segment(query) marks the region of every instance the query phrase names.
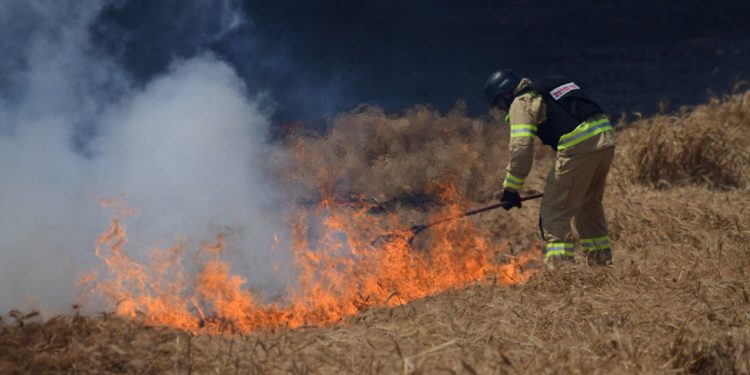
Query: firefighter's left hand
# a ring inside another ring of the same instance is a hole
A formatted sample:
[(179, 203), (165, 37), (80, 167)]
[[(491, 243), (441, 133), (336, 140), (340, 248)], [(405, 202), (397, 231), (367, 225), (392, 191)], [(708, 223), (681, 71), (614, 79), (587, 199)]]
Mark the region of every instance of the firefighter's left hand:
[(504, 189), (502, 195), (501, 200), (503, 203), (503, 207), (505, 210), (509, 210), (515, 207), (521, 208), (522, 206), (520, 196), (517, 192), (506, 189)]

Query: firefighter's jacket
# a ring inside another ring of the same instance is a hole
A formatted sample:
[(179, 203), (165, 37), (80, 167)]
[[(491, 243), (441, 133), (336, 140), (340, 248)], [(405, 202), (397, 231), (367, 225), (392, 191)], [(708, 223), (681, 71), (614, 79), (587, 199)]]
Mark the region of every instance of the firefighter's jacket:
[[(596, 107), (580, 105), (580, 100), (576, 104), (577, 96), (587, 98), (576, 82), (562, 77), (542, 78), (539, 85), (526, 78), (522, 79), (514, 93), (516, 95), (508, 111), (506, 119), (510, 124), (509, 160), (503, 187), (515, 191), (520, 191), (532, 167), (534, 138), (539, 137), (544, 143), (556, 150), (559, 156), (567, 156), (595, 151), (615, 145), (614, 132), (608, 118), (595, 103), (584, 100), (585, 105), (592, 104)], [(574, 108), (565, 107), (566, 104)]]

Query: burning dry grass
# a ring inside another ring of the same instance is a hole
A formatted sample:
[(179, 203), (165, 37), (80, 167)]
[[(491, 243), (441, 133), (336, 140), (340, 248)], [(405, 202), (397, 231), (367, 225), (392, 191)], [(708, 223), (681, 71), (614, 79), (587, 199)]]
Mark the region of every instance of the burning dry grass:
[[(367, 213), (369, 207), (333, 206), (331, 202), (323, 202), (314, 210), (294, 211), (299, 217), (293, 221), (292, 242), (289, 247), (297, 271), (296, 282), (283, 299), (268, 301), (249, 289), (244, 278), (232, 273), (230, 264), (220, 258), (225, 249), (223, 238), (219, 237), (216, 242), (205, 244), (194, 256), (187, 256), (185, 247), (181, 245), (166, 249), (151, 249), (150, 262), (140, 262), (129, 256), (127, 249), (127, 234), (121, 217), (113, 219), (109, 230), (96, 239), (95, 253), (106, 265), (106, 273), (84, 276), (82, 285), (89, 286), (108, 301), (118, 315), (135, 317), (142, 313), (147, 325), (165, 325), (202, 333), (248, 333), (282, 326), (294, 328), (304, 325), (324, 325), (340, 321), (370, 307), (397, 306), (450, 288), (459, 287), (490, 278), (501, 284), (507, 285), (525, 282), (532, 274), (525, 266), (539, 258), (539, 251), (535, 249), (509, 258), (505, 246), (491, 243), (467, 221), (454, 221), (433, 230), (428, 251), (415, 251), (408, 244), (408, 231), (396, 230), (385, 236), (380, 223)], [(190, 274), (186, 272), (184, 263), (191, 257), (198, 270)], [(459, 208), (455, 203), (448, 206), (446, 214), (457, 215)], [(506, 261), (499, 265), (497, 257), (502, 253)], [(311, 222), (316, 233), (310, 236)], [(448, 190), (444, 194), (455, 195), (455, 191)]]
[[(539, 272), (525, 284), (501, 287), (490, 278), (465, 288), (450, 290), (394, 307), (367, 308), (340, 323), (323, 327), (274, 328), (246, 335), (210, 336), (158, 326), (144, 327), (145, 316), (125, 319), (108, 314), (84, 318), (74, 313), (43, 322), (17, 314), (0, 324), (0, 373), (392, 373), (749, 373), (750, 367), (750, 196), (745, 149), (720, 149), (750, 143), (748, 135), (739, 130), (748, 125), (748, 93), (698, 107), (677, 117), (662, 116), (644, 120), (623, 132), (606, 200), (614, 246), (615, 268), (592, 269), (582, 264), (562, 270)], [(459, 189), (469, 195), (497, 185), (502, 148), (492, 156), (496, 161), (452, 165), (447, 155), (431, 174), (424, 172), (418, 184), (374, 180), (367, 167), (394, 156), (389, 168), (372, 168), (394, 180), (397, 173), (405, 182), (412, 173), (421, 174), (431, 159), (413, 158), (410, 164), (395, 158), (398, 152), (430, 155), (423, 147), (370, 146), (383, 158), (358, 156), (355, 148), (346, 146), (357, 131), (341, 130), (342, 142), (326, 138), (298, 138), (294, 141), (316, 146), (302, 149), (308, 158), (334, 167), (339, 157), (350, 158), (332, 175), (335, 187), (346, 193), (383, 194), (385, 200), (428, 187), (443, 171), (459, 178)], [(512, 213), (497, 211), (472, 220), (477, 231), (490, 233), (485, 240), (518, 249), (528, 249), (535, 243), (537, 202), (533, 202)], [(389, 118), (373, 109), (366, 109), (362, 118), (382, 121), (368, 133), (388, 132), (388, 125), (405, 131), (412, 116), (439, 116), (422, 107), (402, 118)], [(433, 142), (446, 152), (464, 142), (478, 155), (493, 145), (478, 134)], [(417, 220), (424, 214), (408, 206), (394, 205), (390, 211)], [(722, 124), (734, 138), (710, 132)], [(353, 174), (360, 180), (344, 187), (338, 184)], [(391, 142), (420, 144), (418, 140), (402, 141), (400, 133)], [(381, 137), (363, 139), (359, 149), (368, 150), (369, 141)], [(491, 130), (491, 137), (505, 137), (501, 130)], [(474, 167), (482, 173), (459, 175)], [(340, 143), (344, 151), (331, 149)], [(313, 187), (312, 180), (299, 179)]]
[[(488, 284), (447, 292), (394, 308), (367, 310), (341, 324), (324, 328), (304, 327), (294, 330), (283, 329), (230, 337), (201, 335), (160, 327), (144, 328), (142, 318), (124, 319), (107, 314), (94, 319), (67, 315), (40, 324), (11, 319), (3, 328), (0, 347), (9, 349), (1, 356), (0, 371), (16, 370), (29, 373), (83, 371), (126, 373), (389, 373), (411, 372), (520, 373), (561, 372), (584, 373), (639, 372), (746, 373), (750, 370), (750, 312), (747, 247), (736, 243), (749, 237), (748, 228), (737, 228), (728, 214), (723, 220), (711, 214), (696, 216), (697, 204), (681, 205), (684, 191), (676, 191), (659, 204), (644, 198), (643, 215), (624, 216), (618, 239), (617, 266), (613, 271), (583, 267), (539, 275), (527, 284), (510, 288)], [(671, 220), (673, 213), (678, 218), (673, 239), (650, 236), (658, 230), (640, 235), (644, 222)], [(701, 236), (693, 234), (696, 224), (712, 228), (716, 233)], [(734, 203), (727, 199), (714, 210), (732, 209)], [(676, 205), (671, 213), (657, 207), (666, 203)], [(623, 201), (612, 204), (618, 208)]]

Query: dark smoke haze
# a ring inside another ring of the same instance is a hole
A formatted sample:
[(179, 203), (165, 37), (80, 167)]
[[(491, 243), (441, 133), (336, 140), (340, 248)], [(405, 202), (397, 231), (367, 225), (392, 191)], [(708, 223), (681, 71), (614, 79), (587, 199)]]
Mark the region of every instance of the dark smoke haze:
[(446, 112), (459, 98), (468, 101), (470, 114), (484, 113), (487, 109), (480, 88), (491, 71), (507, 66), (531, 77), (548, 74), (568, 74), (588, 83), (610, 112), (655, 112), (661, 100), (673, 107), (706, 101), (707, 89), (728, 93), (736, 80), (750, 77), (750, 7), (745, 0), (722, 1), (684, 0), (648, 1), (525, 1), (437, 1), (420, 0), (398, 1), (241, 1), (248, 21), (216, 38), (192, 31), (194, 26), (204, 30), (217, 29), (216, 22), (228, 18), (218, 9), (202, 15), (174, 0), (156, 2), (139, 0), (106, 11), (93, 25), (98, 47), (119, 59), (138, 81), (147, 80), (167, 67), (174, 56), (188, 56), (202, 48), (209, 48), (232, 64), (243, 79), (271, 92), (276, 106), (274, 122), (303, 120), (309, 123), (369, 101), (393, 111), (418, 103), (428, 103)]

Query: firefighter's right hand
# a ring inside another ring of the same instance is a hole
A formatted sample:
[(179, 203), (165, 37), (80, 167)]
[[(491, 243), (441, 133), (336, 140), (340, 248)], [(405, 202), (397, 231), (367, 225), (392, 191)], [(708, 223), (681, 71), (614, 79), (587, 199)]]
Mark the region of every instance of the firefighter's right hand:
[(520, 195), (517, 192), (506, 189), (504, 189), (502, 195), (501, 200), (503, 204), (502, 208), (503, 207), (506, 211), (512, 209), (513, 207), (517, 207), (520, 209), (522, 206)]

